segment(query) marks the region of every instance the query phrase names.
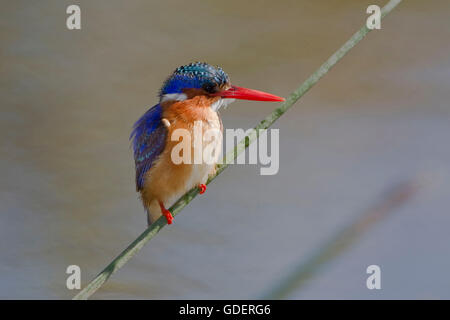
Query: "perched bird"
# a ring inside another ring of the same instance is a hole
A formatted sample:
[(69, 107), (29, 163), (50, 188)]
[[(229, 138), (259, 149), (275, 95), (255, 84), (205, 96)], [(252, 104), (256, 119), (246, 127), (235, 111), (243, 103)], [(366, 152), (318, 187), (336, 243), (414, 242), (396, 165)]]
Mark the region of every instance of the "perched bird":
[[(206, 189), (205, 184), (209, 175), (214, 174), (218, 155), (213, 161), (186, 161), (179, 163), (172, 159), (174, 149), (179, 141), (173, 138), (177, 129), (183, 129), (194, 135), (194, 124), (200, 122), (203, 134), (208, 129), (222, 130), (222, 123), (217, 110), (236, 99), (266, 101), (284, 101), (283, 98), (263, 92), (231, 85), (228, 75), (219, 67), (214, 67), (206, 63), (196, 62), (177, 68), (169, 78), (164, 82), (159, 95), (159, 103), (151, 108), (134, 124), (130, 139), (133, 145), (136, 175), (136, 190), (140, 192), (143, 204), (147, 212), (147, 220), (149, 225), (162, 215), (166, 217), (168, 225), (172, 223), (173, 217), (167, 208), (171, 207), (183, 194), (192, 188), (197, 186), (202, 194)], [(191, 159), (195, 152), (202, 151), (194, 148), (205, 148), (205, 146), (194, 146), (194, 139), (186, 140), (192, 148)], [(221, 148), (221, 134), (215, 146)]]

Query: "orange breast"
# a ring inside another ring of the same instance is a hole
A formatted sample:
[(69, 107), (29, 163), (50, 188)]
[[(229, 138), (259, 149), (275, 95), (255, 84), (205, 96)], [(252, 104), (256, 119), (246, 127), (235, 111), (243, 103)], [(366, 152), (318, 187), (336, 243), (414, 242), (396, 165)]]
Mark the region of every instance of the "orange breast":
[[(208, 160), (200, 156), (195, 158), (195, 154), (203, 154), (207, 146), (211, 147), (210, 143), (214, 143), (216, 150), (220, 150), (222, 143), (222, 127), (219, 115), (210, 108), (211, 103), (215, 102), (218, 98), (210, 98), (203, 96), (196, 96), (194, 98), (169, 104), (163, 105), (163, 116), (169, 123), (166, 147), (151, 169), (147, 172), (144, 187), (141, 193), (144, 206), (149, 207), (156, 200), (162, 201), (167, 208), (187, 191), (201, 183), (205, 183), (209, 175), (215, 171), (215, 167), (220, 151)], [(203, 135), (209, 130), (216, 130), (220, 132), (219, 136), (213, 138)], [(189, 145), (190, 158), (182, 153), (188, 150), (181, 147), (180, 143), (185, 143), (184, 146)], [(184, 163), (178, 163), (172, 159), (178, 155), (184, 156)], [(201, 144), (195, 143), (195, 135), (200, 133), (203, 137)], [(181, 130), (190, 135), (190, 141), (183, 141), (184, 135), (180, 135)]]

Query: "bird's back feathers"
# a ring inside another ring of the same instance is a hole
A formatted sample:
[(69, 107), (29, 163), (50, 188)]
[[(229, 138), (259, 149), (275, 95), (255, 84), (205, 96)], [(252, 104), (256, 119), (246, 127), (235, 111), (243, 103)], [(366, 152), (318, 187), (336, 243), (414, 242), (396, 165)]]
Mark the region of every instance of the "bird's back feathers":
[(130, 136), (133, 145), (136, 174), (136, 187), (137, 191), (143, 190), (145, 176), (146, 172), (150, 169), (155, 161), (164, 149), (167, 135), (167, 129), (161, 121), (162, 111), (160, 104), (157, 104), (146, 112), (133, 126), (133, 130)]

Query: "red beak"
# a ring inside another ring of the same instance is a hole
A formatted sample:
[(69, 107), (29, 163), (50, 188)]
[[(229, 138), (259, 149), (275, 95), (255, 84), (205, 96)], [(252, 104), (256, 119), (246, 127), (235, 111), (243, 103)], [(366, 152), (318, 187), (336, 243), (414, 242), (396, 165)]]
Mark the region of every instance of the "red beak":
[(285, 101), (285, 99), (265, 92), (236, 86), (232, 86), (229, 89), (212, 94), (214, 96), (219, 96), (223, 98), (229, 98), (246, 100), (263, 101)]

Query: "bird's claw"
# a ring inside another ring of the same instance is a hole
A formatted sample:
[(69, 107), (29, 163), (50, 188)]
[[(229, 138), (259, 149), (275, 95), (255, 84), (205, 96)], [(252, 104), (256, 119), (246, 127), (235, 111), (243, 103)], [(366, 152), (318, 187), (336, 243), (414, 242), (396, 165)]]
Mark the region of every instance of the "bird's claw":
[(161, 201), (159, 201), (159, 203), (162, 215), (166, 218), (167, 222), (168, 225), (172, 224), (174, 218), (170, 211), (166, 209)]
[(205, 193), (207, 188), (205, 184), (199, 184), (198, 186), (199, 192), (200, 194), (204, 194)]
[(167, 224), (169, 224), (169, 225), (173, 223), (173, 218), (174, 220), (173, 216), (169, 210), (165, 209), (162, 213), (166, 219), (167, 220)]

